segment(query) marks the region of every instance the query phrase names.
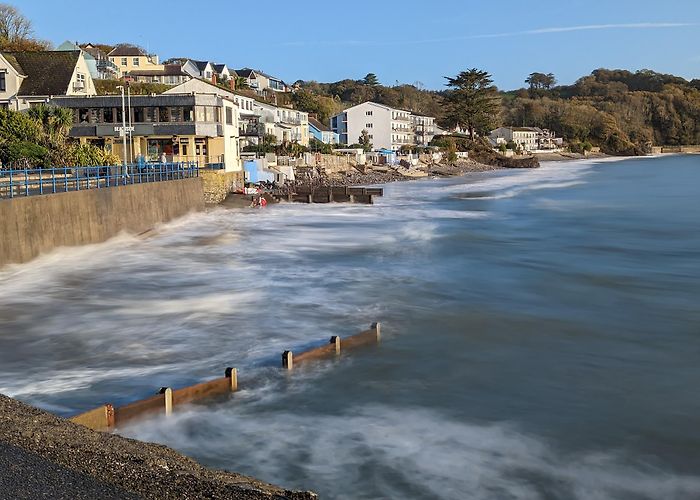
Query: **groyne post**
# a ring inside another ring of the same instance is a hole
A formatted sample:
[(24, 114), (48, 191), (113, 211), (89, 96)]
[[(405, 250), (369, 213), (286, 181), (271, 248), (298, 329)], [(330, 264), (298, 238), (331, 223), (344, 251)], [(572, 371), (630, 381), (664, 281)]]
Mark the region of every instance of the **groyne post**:
[(293, 355), (292, 351), (285, 351), (282, 355), (282, 362), (283, 368), (287, 369), (288, 370), (292, 370), (293, 368)]
[(173, 393), (172, 389), (167, 387), (160, 388), (159, 394), (164, 394), (164, 410), (166, 416), (170, 416), (173, 411)]
[(239, 389), (238, 388), (237, 369), (229, 367), (225, 371), (225, 376), (230, 379), (230, 388), (231, 392), (235, 392)]

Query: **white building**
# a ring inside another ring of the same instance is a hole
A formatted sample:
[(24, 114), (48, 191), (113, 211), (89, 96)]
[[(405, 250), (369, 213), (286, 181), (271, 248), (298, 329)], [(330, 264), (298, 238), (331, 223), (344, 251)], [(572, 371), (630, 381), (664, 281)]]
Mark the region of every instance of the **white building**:
[(96, 92), (93, 80), (82, 51), (4, 52), (0, 53), (0, 107), (16, 110), (26, 109), (34, 105), (48, 102), (52, 96), (94, 96)]
[(435, 118), (433, 117), (412, 114), (411, 117), (413, 124), (415, 135), (414, 141), (416, 145), (424, 146), (428, 146), (437, 133), (437, 128), (435, 124)]
[(536, 151), (556, 149), (561, 145), (561, 141), (556, 138), (554, 132), (536, 127), (501, 127), (491, 131), (489, 138), (494, 145), (505, 144), (510, 142), (515, 143), (518, 147), (524, 151)]
[(198, 93), (212, 93), (233, 101), (238, 107), (238, 120), (241, 149), (246, 146), (259, 144), (260, 140), (266, 135), (272, 135), (276, 137), (278, 145), (284, 142), (296, 142), (304, 146), (309, 146), (309, 118), (307, 113), (287, 108), (283, 108), (259, 101), (252, 97), (214, 85), (207, 80), (193, 79), (164, 92), (167, 94)]
[(434, 118), (415, 115), (408, 111), (396, 109), (372, 102), (365, 103), (352, 107), (335, 116), (331, 120), (331, 129), (339, 135), (341, 144), (351, 145), (359, 143), (362, 132), (366, 129), (374, 150), (383, 149), (397, 151), (403, 146), (420, 145), (427, 145), (430, 141), (426, 142), (426, 133), (431, 132), (431, 141), (435, 131)]

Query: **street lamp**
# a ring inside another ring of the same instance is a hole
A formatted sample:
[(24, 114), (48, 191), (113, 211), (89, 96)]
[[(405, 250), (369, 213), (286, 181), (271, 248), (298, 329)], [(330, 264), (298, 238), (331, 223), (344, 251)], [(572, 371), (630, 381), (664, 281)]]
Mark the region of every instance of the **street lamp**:
[(120, 85), (115, 88), (120, 89), (121, 93), (122, 109), (122, 124), (121, 133), (123, 140), (123, 174), (126, 178), (127, 174), (127, 149), (126, 126), (126, 121), (125, 90), (124, 86)]

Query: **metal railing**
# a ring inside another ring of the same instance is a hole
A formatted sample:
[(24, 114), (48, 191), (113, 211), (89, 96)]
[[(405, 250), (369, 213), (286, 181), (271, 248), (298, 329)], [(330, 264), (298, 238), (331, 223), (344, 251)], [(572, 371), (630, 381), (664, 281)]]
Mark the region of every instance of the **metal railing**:
[(128, 185), (175, 180), (199, 177), (199, 168), (197, 162), (181, 162), (179, 163), (154, 163), (132, 164), (125, 166), (58, 167), (39, 169), (18, 169), (0, 170), (0, 199), (30, 196), (123, 186)]

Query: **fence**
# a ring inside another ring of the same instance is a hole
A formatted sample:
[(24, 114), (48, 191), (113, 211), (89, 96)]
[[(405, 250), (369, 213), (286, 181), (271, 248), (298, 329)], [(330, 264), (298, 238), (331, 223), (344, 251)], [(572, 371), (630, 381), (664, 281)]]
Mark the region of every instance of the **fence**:
[(66, 167), (38, 169), (6, 170), (0, 170), (0, 198), (10, 198), (114, 187), (119, 186), (165, 181), (198, 177), (198, 164), (193, 162), (183, 163), (151, 163), (122, 166)]
[[(224, 377), (179, 389), (163, 388), (154, 396), (116, 408), (111, 404), (107, 404), (70, 418), (73, 422), (98, 431), (110, 431), (117, 427), (148, 417), (159, 416), (166, 417), (172, 414), (177, 407), (200, 401), (204, 401), (219, 397), (224, 397), (238, 391), (238, 376), (236, 368), (226, 368)], [(333, 336), (329, 344), (309, 349), (294, 355), (290, 349), (282, 354), (282, 367), (290, 371), (296, 365), (341, 355), (341, 337)], [(380, 323), (373, 323), (368, 330), (342, 340), (342, 351), (380, 343)]]

